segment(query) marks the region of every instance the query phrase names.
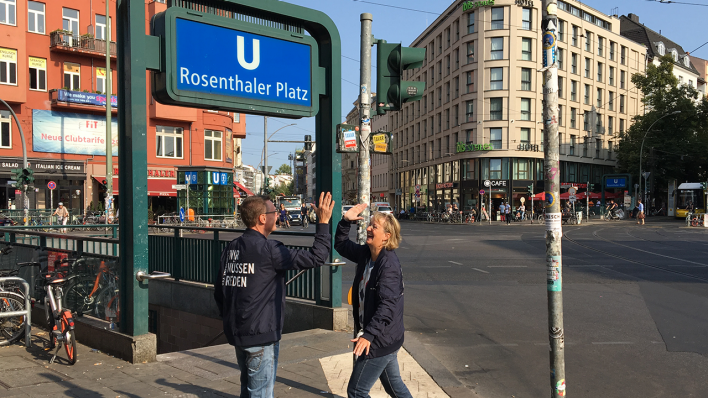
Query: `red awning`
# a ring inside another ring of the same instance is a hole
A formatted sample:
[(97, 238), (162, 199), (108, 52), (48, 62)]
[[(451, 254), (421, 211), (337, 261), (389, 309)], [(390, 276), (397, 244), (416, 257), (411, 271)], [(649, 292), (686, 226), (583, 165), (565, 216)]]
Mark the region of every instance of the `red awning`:
[(247, 188), (238, 182), (234, 182), (234, 190), (238, 189), (237, 188), (242, 191), (248, 196), (255, 196), (255, 194)]
[[(176, 197), (177, 195), (176, 191), (171, 186), (178, 183), (176, 179), (162, 179), (148, 178), (147, 182), (148, 196)], [(113, 195), (119, 195), (119, 177), (113, 177)], [(93, 175), (92, 177), (101, 184), (105, 184), (105, 176)]]

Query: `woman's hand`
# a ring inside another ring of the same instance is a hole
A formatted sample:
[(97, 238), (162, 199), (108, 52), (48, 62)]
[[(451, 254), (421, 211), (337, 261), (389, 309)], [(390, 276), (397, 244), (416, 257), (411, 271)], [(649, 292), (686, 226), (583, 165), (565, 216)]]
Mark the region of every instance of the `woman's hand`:
[(371, 343), (369, 341), (362, 337), (357, 337), (357, 338), (350, 340), (355, 343), (354, 354), (357, 356), (361, 356), (363, 355), (365, 349), (365, 355), (368, 355)]
[(365, 209), (367, 206), (367, 204), (363, 203), (361, 204), (356, 205), (347, 211), (343, 216), (344, 220), (352, 222), (353, 221), (361, 220), (364, 218), (359, 216)]

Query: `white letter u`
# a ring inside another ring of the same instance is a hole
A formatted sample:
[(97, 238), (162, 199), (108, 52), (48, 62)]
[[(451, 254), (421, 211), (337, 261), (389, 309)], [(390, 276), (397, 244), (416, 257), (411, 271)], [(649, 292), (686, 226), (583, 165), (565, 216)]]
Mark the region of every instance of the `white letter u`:
[(254, 70), (259, 66), (260, 62), (260, 57), (259, 40), (253, 38), (253, 55), (252, 60), (249, 64), (245, 61), (244, 50), (244, 37), (240, 36), (237, 36), (237, 56), (239, 64), (245, 69), (250, 70)]

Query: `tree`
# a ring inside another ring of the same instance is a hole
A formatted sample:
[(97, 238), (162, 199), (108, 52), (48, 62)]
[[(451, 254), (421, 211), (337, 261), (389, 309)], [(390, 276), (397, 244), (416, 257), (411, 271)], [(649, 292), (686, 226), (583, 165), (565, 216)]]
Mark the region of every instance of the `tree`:
[(283, 174), (291, 175), (292, 173), (292, 169), (290, 165), (286, 164), (282, 164), (275, 172), (274, 175)]
[[(668, 55), (660, 58), (660, 65), (648, 64), (646, 74), (636, 74), (632, 76), (632, 82), (642, 94), (646, 112), (633, 118), (631, 126), (621, 135), (617, 151), (618, 171), (632, 174), (634, 181), (638, 181), (639, 173), (640, 152), (642, 152), (642, 170), (651, 172), (650, 179), (651, 193), (666, 192), (668, 179), (676, 179), (680, 182), (687, 181), (705, 181), (708, 177), (708, 155), (705, 150), (708, 146), (708, 101), (694, 87), (684, 84), (679, 85), (678, 79), (673, 75), (674, 59)], [(660, 118), (675, 111), (681, 111), (679, 114)], [(640, 150), (644, 139), (643, 152)]]
[(294, 191), (293, 188), (294, 188), (292, 180), (289, 182), (285, 182), (278, 185), (274, 187), (270, 193), (270, 198), (274, 201), (276, 196), (292, 196)]

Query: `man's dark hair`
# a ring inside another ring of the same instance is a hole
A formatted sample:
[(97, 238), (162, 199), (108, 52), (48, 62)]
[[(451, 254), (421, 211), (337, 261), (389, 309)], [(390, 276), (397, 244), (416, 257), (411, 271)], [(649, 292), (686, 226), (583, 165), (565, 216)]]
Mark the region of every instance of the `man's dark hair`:
[(271, 199), (266, 196), (250, 196), (241, 203), (239, 211), (241, 218), (247, 228), (251, 228), (257, 225), (258, 219), (260, 215), (266, 213), (267, 207), (265, 203)]

